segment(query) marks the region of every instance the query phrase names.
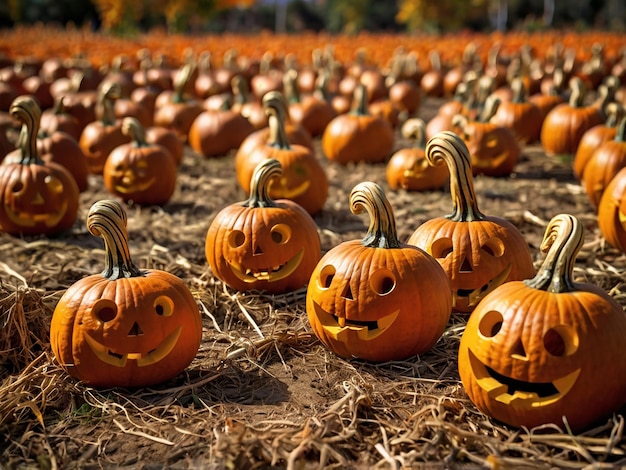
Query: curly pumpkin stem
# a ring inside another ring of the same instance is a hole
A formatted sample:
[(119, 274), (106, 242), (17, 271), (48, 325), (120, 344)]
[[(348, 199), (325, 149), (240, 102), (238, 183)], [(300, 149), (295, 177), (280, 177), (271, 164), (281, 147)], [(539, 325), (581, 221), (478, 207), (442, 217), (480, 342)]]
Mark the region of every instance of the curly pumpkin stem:
[(100, 121), (106, 126), (114, 125), (116, 120), (114, 109), (114, 101), (121, 97), (121, 86), (116, 82), (110, 82), (103, 86), (98, 95), (98, 108), (100, 111)]
[(579, 77), (572, 77), (569, 83), (569, 86), (571, 90), (571, 94), (569, 100), (569, 104), (571, 107), (578, 108), (582, 107), (584, 104), (585, 92), (583, 80)]
[(243, 204), (244, 207), (258, 208), (271, 207), (275, 207), (275, 202), (269, 195), (269, 188), (271, 180), (282, 175), (282, 164), (276, 159), (271, 158), (260, 162), (255, 168), (251, 178), (250, 189), (250, 196)]
[(426, 127), (425, 123), (422, 119), (418, 118), (412, 118), (407, 120), (406, 120), (401, 129), (401, 133), (404, 138), (413, 140), (415, 147), (423, 149), (426, 145)]
[(350, 197), (350, 209), (353, 214), (359, 214), (365, 209), (368, 213), (370, 217), (370, 221), (367, 233), (362, 242), (363, 246), (378, 248), (399, 248), (402, 246), (398, 239), (395, 220), (392, 209), (386, 197), (383, 189), (378, 184), (371, 182), (362, 182), (355, 186), (351, 192)]
[(137, 118), (130, 116), (128, 116), (123, 119), (121, 129), (123, 134), (131, 138), (135, 146), (140, 147), (144, 147), (148, 145), (146, 141), (146, 135), (145, 130)]
[(87, 217), (87, 228), (92, 235), (103, 238), (106, 252), (105, 267), (102, 276), (111, 280), (141, 276), (143, 273), (134, 264), (131, 259), (128, 246), (127, 217), (122, 205), (114, 200), (101, 200), (92, 205)]
[(173, 83), (173, 88), (172, 103), (185, 103), (184, 92), (186, 87), (192, 76), (195, 69), (195, 63), (191, 62), (186, 62), (179, 70), (176, 74)]
[(442, 131), (434, 136), (428, 141), (425, 152), (426, 158), (431, 165), (437, 165), (441, 159), (448, 165), (450, 176), (450, 190), (453, 203), (453, 212), (445, 217), (456, 222), (470, 222), (476, 220), (482, 220), (486, 217), (479, 210), (473, 185), (473, 176), (469, 151), (466, 145), (458, 135), (451, 131)]
[(576, 291), (572, 276), (576, 256), (582, 247), (584, 239), (583, 225), (575, 216), (568, 214), (560, 214), (552, 218), (546, 229), (540, 250), (547, 253), (545, 258), (535, 277), (524, 281), (529, 287), (553, 293), (561, 293)]
[(264, 111), (268, 118), (269, 135), (267, 145), (281, 149), (288, 150), (291, 148), (285, 131), (285, 122), (287, 118), (287, 110), (288, 106), (285, 97), (281, 92), (276, 91), (272, 91), (265, 94), (262, 101)]
[(21, 159), (20, 163), (28, 165), (33, 163), (44, 164), (40, 158), (37, 148), (37, 136), (39, 131), (42, 112), (40, 107), (33, 97), (27, 95), (23, 95), (16, 98), (12, 103), (9, 110), (10, 115), (22, 123), (17, 145), (21, 152)]

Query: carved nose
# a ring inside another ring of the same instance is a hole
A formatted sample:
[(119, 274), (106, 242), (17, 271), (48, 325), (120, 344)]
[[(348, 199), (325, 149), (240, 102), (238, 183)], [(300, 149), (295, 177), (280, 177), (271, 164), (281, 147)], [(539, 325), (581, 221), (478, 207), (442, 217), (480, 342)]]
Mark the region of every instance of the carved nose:
[(143, 332), (137, 322), (134, 322), (128, 334), (128, 336), (138, 336), (143, 335)]

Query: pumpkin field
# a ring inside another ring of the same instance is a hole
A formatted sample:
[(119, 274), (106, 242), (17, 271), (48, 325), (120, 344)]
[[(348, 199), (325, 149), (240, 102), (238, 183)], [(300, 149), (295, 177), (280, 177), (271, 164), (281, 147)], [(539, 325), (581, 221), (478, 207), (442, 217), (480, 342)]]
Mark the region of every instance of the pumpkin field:
[(201, 469), (616, 468), (625, 465), (626, 343), (626, 169), (626, 39), (613, 33), (558, 31), (535, 33), (422, 35), (358, 34), (177, 36), (156, 32), (123, 38), (77, 29), (35, 27), (0, 31), (0, 379), (0, 468), (5, 469)]

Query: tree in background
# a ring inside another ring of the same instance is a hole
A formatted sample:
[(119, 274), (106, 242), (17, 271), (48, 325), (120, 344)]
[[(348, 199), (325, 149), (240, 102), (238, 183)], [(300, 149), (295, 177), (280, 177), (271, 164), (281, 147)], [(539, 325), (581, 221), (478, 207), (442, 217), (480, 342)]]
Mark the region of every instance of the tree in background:
[(435, 1), (429, 0), (399, 0), (397, 13), (395, 19), (400, 24), (404, 24), (409, 32), (418, 31), (434, 32), (452, 30), (468, 27), (478, 29), (485, 24), (489, 0), (439, 0)]

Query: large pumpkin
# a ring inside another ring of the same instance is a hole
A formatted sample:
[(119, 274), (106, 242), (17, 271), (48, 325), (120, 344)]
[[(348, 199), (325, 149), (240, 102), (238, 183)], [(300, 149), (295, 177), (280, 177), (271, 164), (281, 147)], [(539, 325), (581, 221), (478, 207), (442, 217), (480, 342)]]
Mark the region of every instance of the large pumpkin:
[(129, 254), (125, 212), (119, 202), (104, 200), (96, 203), (91, 207), (87, 219), (87, 227), (91, 234), (104, 238), (106, 254), (105, 271), (84, 278), (71, 285), (58, 302), (53, 314), (50, 331), (50, 342), (56, 358), (70, 375), (90, 385), (100, 387), (136, 387), (156, 384), (174, 377), (189, 365), (198, 351), (202, 333), (202, 326), (197, 303), (185, 283), (177, 277), (165, 271), (151, 269), (141, 270), (134, 265)]
[(599, 230), (602, 235), (610, 245), (626, 253), (626, 167), (623, 167), (615, 174), (606, 187), (601, 196), (598, 208), (597, 218)]
[(10, 107), (10, 114), (22, 124), (16, 162), (10, 156), (0, 167), (0, 231), (12, 234), (49, 235), (71, 228), (77, 216), (79, 201), (79, 191), (76, 181), (69, 171), (59, 164), (52, 162), (45, 162), (40, 158), (37, 147), (37, 132), (39, 128), (40, 114), (41, 110), (33, 98), (27, 95), (22, 95), (14, 100)]
[(282, 172), (280, 162), (275, 159), (268, 159), (259, 163), (252, 176), (249, 198), (244, 202), (232, 204), (221, 210), (212, 221), (206, 234), (205, 251), (207, 260), (213, 274), (231, 288), (241, 291), (259, 290), (272, 294), (290, 291), (305, 286), (316, 264), (321, 256), (321, 244), (315, 223), (306, 210), (296, 203), (288, 199), (273, 200), (269, 195), (269, 189), (272, 179), (280, 177)]
[(574, 431), (580, 431), (615, 411), (626, 402), (626, 357), (622, 352), (626, 328), (626, 317), (620, 305), (599, 287), (590, 284), (573, 282), (572, 275), (575, 258), (583, 243), (583, 228), (577, 218), (567, 214), (560, 214), (552, 219), (545, 232), (542, 248), (547, 254), (543, 264), (533, 279), (506, 283), (484, 297), (469, 319), (460, 342), (458, 355), (459, 373), (464, 387), (472, 402), (484, 413), (504, 423), (531, 428), (545, 424), (567, 425)]
[(328, 348), (344, 358), (354, 357), (374, 361), (398, 360), (428, 351), (442, 335), (451, 313), (450, 287), (446, 274), (436, 260), (419, 248), (398, 241), (392, 209), (381, 187), (374, 183), (364, 182), (353, 188), (350, 197), (350, 208), (353, 213), (369, 212), (370, 222), (365, 239), (344, 242), (328, 251), (317, 265), (311, 276), (306, 297), (307, 316), (314, 333)]
[(426, 157), (433, 165), (441, 159), (447, 163), (450, 174), (450, 188), (453, 204), (453, 212), (449, 215), (428, 220), (416, 229), (407, 242), (425, 250), (441, 263), (451, 282), (453, 305), (453, 311), (461, 313), (469, 313), (485, 295), (504, 282), (529, 278), (534, 272), (532, 259), (528, 245), (523, 236), (515, 226), (503, 218), (485, 215), (479, 210), (473, 186), (472, 171), (468, 148), (460, 137), (451, 131), (444, 131), (429, 140), (426, 149)]

